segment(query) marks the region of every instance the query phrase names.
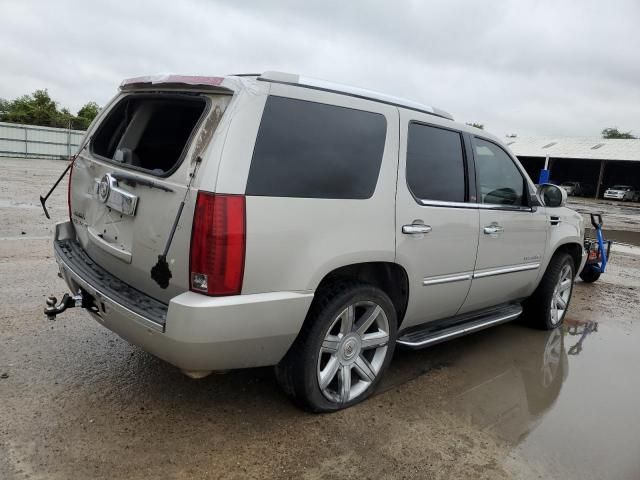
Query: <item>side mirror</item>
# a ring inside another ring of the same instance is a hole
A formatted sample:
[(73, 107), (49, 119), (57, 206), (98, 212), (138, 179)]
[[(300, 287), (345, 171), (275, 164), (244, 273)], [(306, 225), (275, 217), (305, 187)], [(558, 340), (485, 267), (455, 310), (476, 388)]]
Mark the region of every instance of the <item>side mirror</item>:
[(539, 186), (537, 190), (537, 195), (542, 204), (547, 207), (561, 207), (565, 206), (567, 199), (567, 194), (565, 190), (553, 184), (546, 183)]

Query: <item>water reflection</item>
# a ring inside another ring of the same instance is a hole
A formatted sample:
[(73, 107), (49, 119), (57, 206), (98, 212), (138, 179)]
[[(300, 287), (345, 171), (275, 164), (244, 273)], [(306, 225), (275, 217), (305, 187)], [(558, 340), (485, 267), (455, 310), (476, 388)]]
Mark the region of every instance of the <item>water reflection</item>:
[[(561, 329), (545, 332), (525, 332), (517, 328), (495, 333), (499, 336), (508, 338), (493, 338), (491, 342), (482, 342), (491, 350), (484, 353), (476, 352), (464, 356), (456, 366), (462, 368), (469, 383), (462, 385), (461, 391), (453, 392), (447, 409), (461, 415), (471, 423), (482, 429), (490, 429), (509, 442), (518, 443), (537, 425), (544, 413), (548, 411), (558, 398), (562, 385), (568, 374), (568, 361), (564, 346), (564, 333)], [(492, 357), (491, 361), (483, 361), (476, 355), (486, 355)]]
[(575, 336), (579, 336), (577, 343), (568, 349), (568, 355), (577, 355), (583, 350), (583, 343), (587, 336), (590, 334), (598, 331), (598, 322), (590, 321), (581, 321), (569, 319), (565, 319), (565, 330), (568, 335)]
[(598, 332), (598, 322), (566, 319), (563, 328), (551, 331), (540, 331), (517, 324), (503, 325), (419, 351), (400, 351), (384, 379), (379, 393), (392, 389), (424, 375), (429, 380), (429, 373), (439, 368), (448, 374), (444, 388), (444, 401), (440, 407), (478, 428), (491, 430), (503, 439), (513, 443), (520, 443), (541, 421), (545, 414), (551, 410), (558, 398), (569, 373), (568, 355), (577, 355), (588, 347), (587, 337)]

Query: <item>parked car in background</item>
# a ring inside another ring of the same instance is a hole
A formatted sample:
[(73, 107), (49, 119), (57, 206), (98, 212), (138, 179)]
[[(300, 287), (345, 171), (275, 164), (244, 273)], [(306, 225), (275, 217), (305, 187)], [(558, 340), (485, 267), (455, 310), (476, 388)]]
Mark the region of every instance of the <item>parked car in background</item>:
[(583, 196), (583, 187), (581, 183), (572, 181), (568, 181), (561, 184), (560, 183), (560, 187), (564, 189), (567, 193), (567, 195), (572, 196)]
[[(195, 77), (145, 77), (124, 81), (117, 96), (101, 112), (87, 134), (88, 143), (75, 160), (69, 184), (69, 221), (57, 224), (53, 247), (61, 275), (74, 293), (73, 306), (82, 306), (102, 325), (198, 379), (212, 371), (273, 365), (284, 391), (306, 409), (317, 412), (338, 410), (362, 401), (372, 393), (391, 360), (395, 347), (421, 348), (524, 316), (532, 326), (553, 331), (562, 324), (570, 303), (575, 278), (585, 264), (583, 217), (565, 206), (567, 192), (549, 183), (536, 188), (513, 153), (497, 137), (455, 121), (446, 112), (381, 94), (289, 74), (270, 72), (259, 76)], [(53, 298), (45, 311), (51, 316), (62, 312)]]
[(640, 198), (640, 191), (635, 190), (632, 186), (628, 185), (614, 185), (606, 190), (604, 194), (604, 199), (610, 199), (626, 201), (638, 201)]

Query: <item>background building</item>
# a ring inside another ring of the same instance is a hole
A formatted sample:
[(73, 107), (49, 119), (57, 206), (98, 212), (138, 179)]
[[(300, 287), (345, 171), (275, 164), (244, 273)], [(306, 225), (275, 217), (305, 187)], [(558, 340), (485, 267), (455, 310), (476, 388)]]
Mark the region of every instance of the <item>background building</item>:
[(640, 189), (640, 139), (617, 139), (558, 137), (508, 137), (506, 142), (521, 162), (533, 180), (537, 182), (541, 170), (544, 166), (547, 158), (551, 182), (557, 184), (567, 181), (578, 181), (588, 186), (587, 195), (601, 197), (606, 188), (615, 184), (625, 184)]

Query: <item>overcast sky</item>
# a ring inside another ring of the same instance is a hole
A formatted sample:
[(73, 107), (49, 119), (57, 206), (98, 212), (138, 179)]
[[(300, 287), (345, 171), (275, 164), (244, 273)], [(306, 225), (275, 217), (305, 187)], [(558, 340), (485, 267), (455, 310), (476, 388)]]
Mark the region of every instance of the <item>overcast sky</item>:
[(608, 125), (640, 134), (640, 0), (616, 1), (548, 1), (518, 0), (499, 2), (451, 0), (445, 2), (355, 1), (172, 1), (114, 1), (110, 2), (70, 1), (0, 0), (3, 21), (0, 30), (0, 97), (10, 99), (46, 87), (53, 98), (74, 111), (91, 99), (102, 105), (115, 93), (122, 78), (152, 73), (211, 74), (281, 70), (377, 90), (443, 108), (460, 121), (481, 123), (494, 134), (595, 136)]

